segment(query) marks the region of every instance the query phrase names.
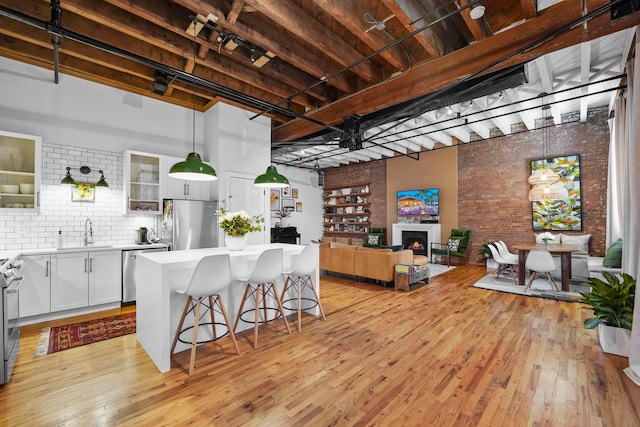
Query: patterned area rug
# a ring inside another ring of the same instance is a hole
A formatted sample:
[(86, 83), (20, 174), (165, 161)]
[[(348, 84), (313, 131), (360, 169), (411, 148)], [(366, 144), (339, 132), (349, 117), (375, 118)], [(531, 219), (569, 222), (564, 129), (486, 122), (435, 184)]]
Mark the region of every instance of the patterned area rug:
[(60, 326), (44, 328), (41, 333), (40, 340), (35, 356), (41, 356), (77, 347), (113, 338), (135, 333), (136, 329), (136, 312), (125, 314)]

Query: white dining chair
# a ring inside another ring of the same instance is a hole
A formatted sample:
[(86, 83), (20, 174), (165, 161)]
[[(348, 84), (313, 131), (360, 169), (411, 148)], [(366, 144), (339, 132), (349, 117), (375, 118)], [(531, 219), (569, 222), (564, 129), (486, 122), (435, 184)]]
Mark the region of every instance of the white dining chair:
[(518, 261), (518, 255), (516, 254), (511, 253), (508, 249), (507, 245), (502, 241), (498, 241), (494, 243), (499, 252), (502, 257), (506, 259)]
[(488, 243), (487, 246), (492, 254), (493, 259), (498, 263), (498, 267), (494, 274), (494, 278), (498, 278), (501, 273), (511, 273), (513, 280), (517, 285), (517, 272), (518, 260), (503, 258), (494, 243)]
[[(177, 342), (180, 338), (180, 334), (192, 327), (191, 353), (189, 371), (189, 377), (193, 374), (195, 362), (196, 346), (204, 342), (197, 342), (198, 326), (207, 325), (210, 322), (203, 323), (202, 318), (207, 314), (200, 311), (202, 305), (210, 312), (213, 341), (217, 339), (215, 315), (217, 309), (223, 316), (226, 327), (235, 347), (236, 353), (241, 354), (224, 305), (219, 293), (231, 283), (230, 258), (228, 254), (222, 254), (204, 257), (198, 263), (186, 288), (174, 290), (174, 292), (188, 296), (184, 308), (173, 342), (170, 353), (173, 355)], [(194, 312), (194, 325), (183, 329), (185, 319), (189, 312)]]
[(530, 287), (537, 273), (538, 274), (546, 274), (546, 279), (551, 285), (553, 294), (556, 295), (558, 288), (550, 273), (556, 269), (556, 266), (550, 253), (544, 250), (532, 250), (528, 253), (525, 265), (526, 269), (530, 271), (530, 277), (524, 290), (525, 294)]

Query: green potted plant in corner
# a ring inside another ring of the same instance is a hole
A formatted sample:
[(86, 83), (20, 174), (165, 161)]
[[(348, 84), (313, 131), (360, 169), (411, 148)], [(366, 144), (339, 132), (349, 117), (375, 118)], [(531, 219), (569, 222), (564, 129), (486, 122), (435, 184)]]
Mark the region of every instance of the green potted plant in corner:
[(595, 316), (584, 320), (584, 327), (588, 329), (599, 327), (599, 339), (602, 350), (608, 353), (628, 357), (630, 349), (630, 336), (633, 318), (634, 303), (635, 299), (636, 279), (629, 275), (624, 273), (619, 277), (608, 272), (603, 272), (604, 281), (597, 278), (589, 278), (587, 283), (591, 288), (590, 292), (580, 292), (580, 301), (590, 306)]
[(478, 251), (478, 255), (483, 257), (486, 263), (487, 273), (491, 273), (495, 271), (498, 267), (498, 263), (493, 259), (493, 256), (488, 246), (489, 243), (485, 243)]

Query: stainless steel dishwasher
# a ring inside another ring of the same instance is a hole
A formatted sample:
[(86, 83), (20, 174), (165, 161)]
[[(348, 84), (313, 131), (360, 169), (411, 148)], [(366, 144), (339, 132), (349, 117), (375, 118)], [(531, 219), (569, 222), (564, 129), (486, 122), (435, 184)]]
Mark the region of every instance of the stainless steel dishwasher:
[(122, 303), (132, 302), (136, 300), (136, 293), (135, 270), (137, 256), (142, 253), (159, 252), (167, 251), (166, 247), (162, 248), (149, 248), (145, 249), (123, 250), (122, 253)]

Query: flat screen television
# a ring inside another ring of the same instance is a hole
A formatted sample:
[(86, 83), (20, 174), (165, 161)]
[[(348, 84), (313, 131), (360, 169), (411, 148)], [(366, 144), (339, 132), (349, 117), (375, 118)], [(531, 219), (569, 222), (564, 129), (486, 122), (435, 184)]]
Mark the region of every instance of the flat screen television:
[(397, 214), (400, 216), (419, 216), (423, 215), (434, 216), (439, 216), (439, 188), (432, 188), (428, 189), (414, 190), (397, 191)]

